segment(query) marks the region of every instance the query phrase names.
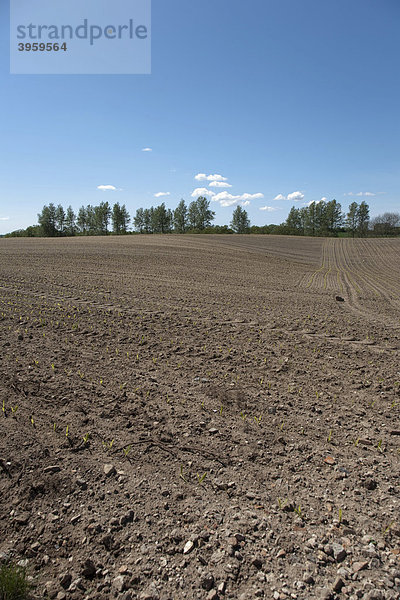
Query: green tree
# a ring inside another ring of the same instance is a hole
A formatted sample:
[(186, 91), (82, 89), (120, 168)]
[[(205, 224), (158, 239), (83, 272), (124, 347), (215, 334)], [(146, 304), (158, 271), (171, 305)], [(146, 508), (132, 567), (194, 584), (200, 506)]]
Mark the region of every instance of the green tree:
[(66, 213), (65, 222), (65, 233), (67, 236), (71, 236), (75, 235), (76, 231), (76, 217), (74, 212), (71, 206), (68, 206)]
[(95, 233), (99, 235), (107, 235), (109, 222), (111, 215), (111, 210), (110, 206), (108, 202), (101, 202), (100, 205), (94, 207)]
[(351, 234), (354, 239), (358, 224), (358, 210), (359, 208), (357, 202), (352, 202), (349, 206), (348, 211), (346, 217), (346, 227)]
[(144, 209), (143, 208), (139, 208), (136, 210), (136, 214), (133, 220), (134, 227), (139, 233), (143, 233), (143, 232), (145, 228)]
[(89, 227), (87, 209), (83, 206), (79, 208), (76, 224), (81, 234), (87, 234)]
[(130, 222), (130, 217), (125, 205), (120, 206), (119, 203), (115, 203), (113, 207), (111, 216), (113, 229), (113, 233), (118, 235), (122, 234), (126, 234), (129, 222)]
[(188, 211), (188, 219), (190, 226), (190, 228), (199, 231), (203, 231), (205, 228), (210, 226), (215, 216), (215, 212), (210, 210), (210, 201), (204, 197), (200, 196), (198, 199), (190, 203)]
[(63, 235), (64, 233), (65, 219), (66, 217), (65, 212), (63, 207), (59, 204), (56, 209), (55, 214), (55, 220), (57, 232), (58, 234)]
[(241, 206), (237, 206), (233, 212), (231, 221), (230, 225), (234, 232), (241, 234), (248, 233), (250, 226), (250, 222), (247, 211), (242, 208)]
[(362, 201), (359, 206), (357, 214), (357, 231), (360, 237), (364, 237), (367, 235), (369, 223), (369, 208), (368, 204), (364, 201)]
[(329, 235), (337, 235), (338, 231), (342, 226), (344, 221), (344, 216), (342, 212), (341, 205), (334, 199), (326, 203), (325, 214), (326, 230)]
[(295, 235), (299, 235), (303, 234), (303, 221), (300, 209), (297, 209), (293, 206), (289, 212), (288, 216), (285, 223), (285, 227), (287, 228), (288, 234)]
[(188, 210), (184, 199), (181, 200), (177, 207), (173, 213), (173, 224), (174, 230), (178, 233), (185, 233), (187, 229), (188, 223)]
[(38, 222), (40, 226), (41, 230), (43, 236), (48, 237), (53, 237), (57, 235), (56, 220), (56, 206), (51, 202), (48, 206), (44, 206), (40, 214), (38, 214)]

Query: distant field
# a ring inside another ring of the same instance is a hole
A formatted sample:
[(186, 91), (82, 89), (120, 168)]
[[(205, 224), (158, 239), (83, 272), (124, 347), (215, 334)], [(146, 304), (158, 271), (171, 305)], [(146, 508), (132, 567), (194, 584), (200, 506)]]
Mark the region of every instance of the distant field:
[[(43, 598), (45, 586), (60, 592), (60, 575), (68, 573), (84, 587), (68, 589), (68, 599), (87, 599), (136, 598), (207, 598), (209, 584), (218, 597), (238, 598), (271, 597), (272, 587), (281, 598), (321, 598), (320, 589), (333, 590), (339, 564), (326, 548), (336, 542), (346, 550), (340, 566), (348, 570), (348, 596), (368, 589), (367, 581), (395, 581), (399, 560), (400, 525), (398, 496), (400, 453), (400, 240), (306, 238), (282, 236), (147, 236), (40, 239), (0, 239), (0, 388), (4, 402), (0, 420), (0, 550), (28, 560), (28, 571), (35, 574), (37, 597)], [(90, 557), (98, 574), (86, 577), (83, 565)], [(356, 561), (367, 562), (353, 578)], [(368, 536), (376, 542), (368, 556)]]

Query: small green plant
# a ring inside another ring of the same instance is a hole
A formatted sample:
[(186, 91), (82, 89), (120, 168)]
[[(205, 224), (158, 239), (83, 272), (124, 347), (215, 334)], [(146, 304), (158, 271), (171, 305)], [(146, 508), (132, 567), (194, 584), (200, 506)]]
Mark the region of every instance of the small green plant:
[(179, 477), (186, 483), (187, 483), (187, 479), (185, 477), (183, 470), (183, 466), (181, 463), (180, 468), (180, 473)]
[(342, 508), (339, 508), (338, 514), (338, 518), (339, 524), (341, 524), (343, 515)]
[(67, 425), (66, 428), (65, 435), (68, 440), (69, 432), (69, 425)]
[(197, 475), (199, 485), (202, 485), (207, 475), (207, 472), (204, 472), (203, 475), (200, 476), (198, 473)]
[(107, 450), (111, 450), (113, 446), (114, 440), (113, 438), (110, 442), (102, 441), (103, 448)]
[(359, 442), (360, 438), (356, 438), (353, 442), (353, 444), (356, 448), (359, 444)]
[(329, 434), (327, 439), (328, 443), (330, 443), (332, 439), (332, 429), (330, 429)]
[(2, 407), (2, 411), (4, 415), (5, 416), (6, 416), (6, 412), (5, 401), (3, 398)]
[(87, 445), (89, 440), (90, 435), (88, 431), (83, 437), (84, 438), (82, 438), (85, 445)]
[(382, 529), (382, 535), (384, 536), (388, 534), (391, 528), (394, 523), (394, 520), (387, 525), (387, 526)]
[(288, 501), (287, 499), (283, 500), (279, 497), (278, 500), (278, 506), (280, 510), (283, 510), (286, 505)]
[(241, 411), (240, 415), (243, 421), (245, 421), (247, 417), (245, 413), (242, 411)]
[(219, 413), (222, 417), (223, 409), (223, 405), (221, 405)]
[(33, 417), (34, 416), (30, 416), (30, 421), (33, 427), (35, 427), (35, 421)]
[(383, 441), (381, 438), (378, 443), (377, 448), (379, 452), (383, 453), (384, 450), (382, 446), (383, 442)]
[(14, 407), (11, 406), (11, 411), (13, 415), (17, 412), (18, 408), (18, 405), (17, 405)]
[(262, 415), (257, 416), (259, 417), (255, 416), (254, 419), (256, 421), (257, 425), (261, 425), (260, 424), (262, 417)]
[(53, 424), (53, 429), (55, 433), (56, 431), (56, 426), (57, 428), (55, 421)]
[(22, 567), (16, 566), (10, 563), (5, 563), (0, 568), (0, 596), (1, 600), (23, 600), (27, 599), (31, 587), (29, 583), (26, 579), (26, 571)]
[(294, 512), (298, 515), (299, 518), (303, 520), (304, 519), (303, 515), (300, 504), (299, 506), (294, 508)]
[(126, 458), (127, 458), (132, 448), (132, 445), (129, 445), (125, 448), (123, 448), (123, 452)]

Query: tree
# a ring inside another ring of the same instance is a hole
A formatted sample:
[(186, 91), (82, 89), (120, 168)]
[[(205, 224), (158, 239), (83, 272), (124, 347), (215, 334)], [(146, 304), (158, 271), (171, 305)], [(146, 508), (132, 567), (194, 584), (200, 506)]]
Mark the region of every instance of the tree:
[(230, 225), (234, 232), (241, 234), (248, 233), (250, 226), (250, 222), (247, 211), (242, 208), (241, 206), (237, 206), (233, 212), (232, 219)]
[(388, 212), (377, 216), (371, 220), (370, 225), (375, 235), (389, 236), (393, 236), (399, 234), (400, 222), (400, 214), (392, 212)]
[(86, 234), (89, 228), (87, 209), (83, 206), (79, 208), (77, 219), (77, 225), (81, 233)]
[(300, 209), (297, 209), (293, 206), (289, 212), (288, 216), (285, 223), (285, 228), (286, 226), (289, 234), (296, 235), (303, 234), (303, 226), (301, 214)]
[(363, 237), (367, 235), (368, 228), (369, 224), (369, 208), (368, 204), (364, 201), (362, 201), (359, 206), (357, 214), (357, 230), (360, 236)]
[(144, 228), (145, 224), (144, 219), (144, 210), (143, 208), (139, 208), (136, 210), (136, 214), (133, 220), (133, 223), (135, 228), (139, 233), (143, 233)]
[(130, 217), (125, 205), (120, 206), (117, 202), (113, 207), (111, 216), (113, 228), (113, 233), (117, 234), (117, 235), (121, 234), (125, 234), (127, 231), (128, 225), (130, 221)]
[(188, 219), (191, 229), (202, 231), (207, 227), (211, 226), (211, 223), (215, 216), (215, 212), (211, 211), (209, 207), (211, 202), (204, 197), (200, 196), (197, 200), (190, 203), (188, 211)]
[(55, 214), (55, 220), (57, 232), (61, 235), (65, 234), (64, 233), (65, 218), (66, 218), (65, 212), (63, 207), (59, 204), (56, 209)]
[(151, 207), (152, 213), (152, 229), (154, 233), (167, 233), (171, 231), (172, 223), (172, 211), (166, 209), (165, 203), (163, 203), (155, 208)]
[(342, 227), (344, 219), (340, 203), (339, 203), (334, 199), (326, 203), (325, 208), (325, 220), (327, 233), (331, 235), (337, 235), (338, 230)]
[(185, 233), (187, 229), (188, 223), (188, 210), (184, 199), (181, 200), (177, 207), (173, 213), (173, 222), (174, 230), (178, 233)]
[(358, 205), (356, 202), (352, 202), (349, 206), (348, 212), (346, 216), (346, 225), (347, 229), (351, 232), (353, 239), (354, 237), (357, 229), (358, 217)]
[(50, 203), (48, 206), (44, 206), (41, 213), (38, 216), (38, 222), (40, 226), (41, 230), (43, 236), (48, 237), (52, 237), (56, 236), (57, 232), (56, 225), (56, 209), (54, 204)]
[(111, 210), (110, 206), (108, 202), (101, 202), (99, 206), (95, 206), (94, 209), (95, 233), (99, 235), (107, 235), (108, 231), (108, 226), (111, 215)]
[(71, 236), (75, 235), (76, 229), (76, 219), (75, 214), (71, 206), (70, 205), (67, 209), (66, 213), (65, 222), (65, 232), (67, 236)]

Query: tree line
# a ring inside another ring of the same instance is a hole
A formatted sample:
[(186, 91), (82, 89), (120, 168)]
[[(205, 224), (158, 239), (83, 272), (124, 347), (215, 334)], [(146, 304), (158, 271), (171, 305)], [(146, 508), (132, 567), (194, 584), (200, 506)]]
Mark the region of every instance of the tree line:
[(60, 204), (56, 206), (52, 203), (44, 206), (38, 216), (38, 224), (5, 235), (8, 237), (55, 237), (81, 235), (121, 235), (133, 233), (130, 229), (130, 223), (137, 234), (173, 233), (240, 233), (301, 235), (312, 236), (332, 236), (345, 235), (355, 237), (400, 235), (400, 215), (396, 213), (385, 213), (370, 220), (368, 203), (364, 202), (359, 203), (351, 202), (347, 214), (343, 212), (340, 204), (336, 200), (315, 202), (300, 208), (292, 207), (285, 222), (279, 225), (252, 226), (246, 210), (239, 205), (235, 208), (229, 225), (218, 226), (213, 224), (215, 212), (210, 209), (210, 201), (201, 196), (187, 205), (183, 198), (174, 210), (166, 207), (165, 203), (147, 208), (138, 208), (132, 220), (125, 205), (121, 205), (117, 202), (112, 206), (107, 202), (101, 202), (98, 206), (89, 205), (80, 207), (76, 215), (71, 205), (65, 210)]

